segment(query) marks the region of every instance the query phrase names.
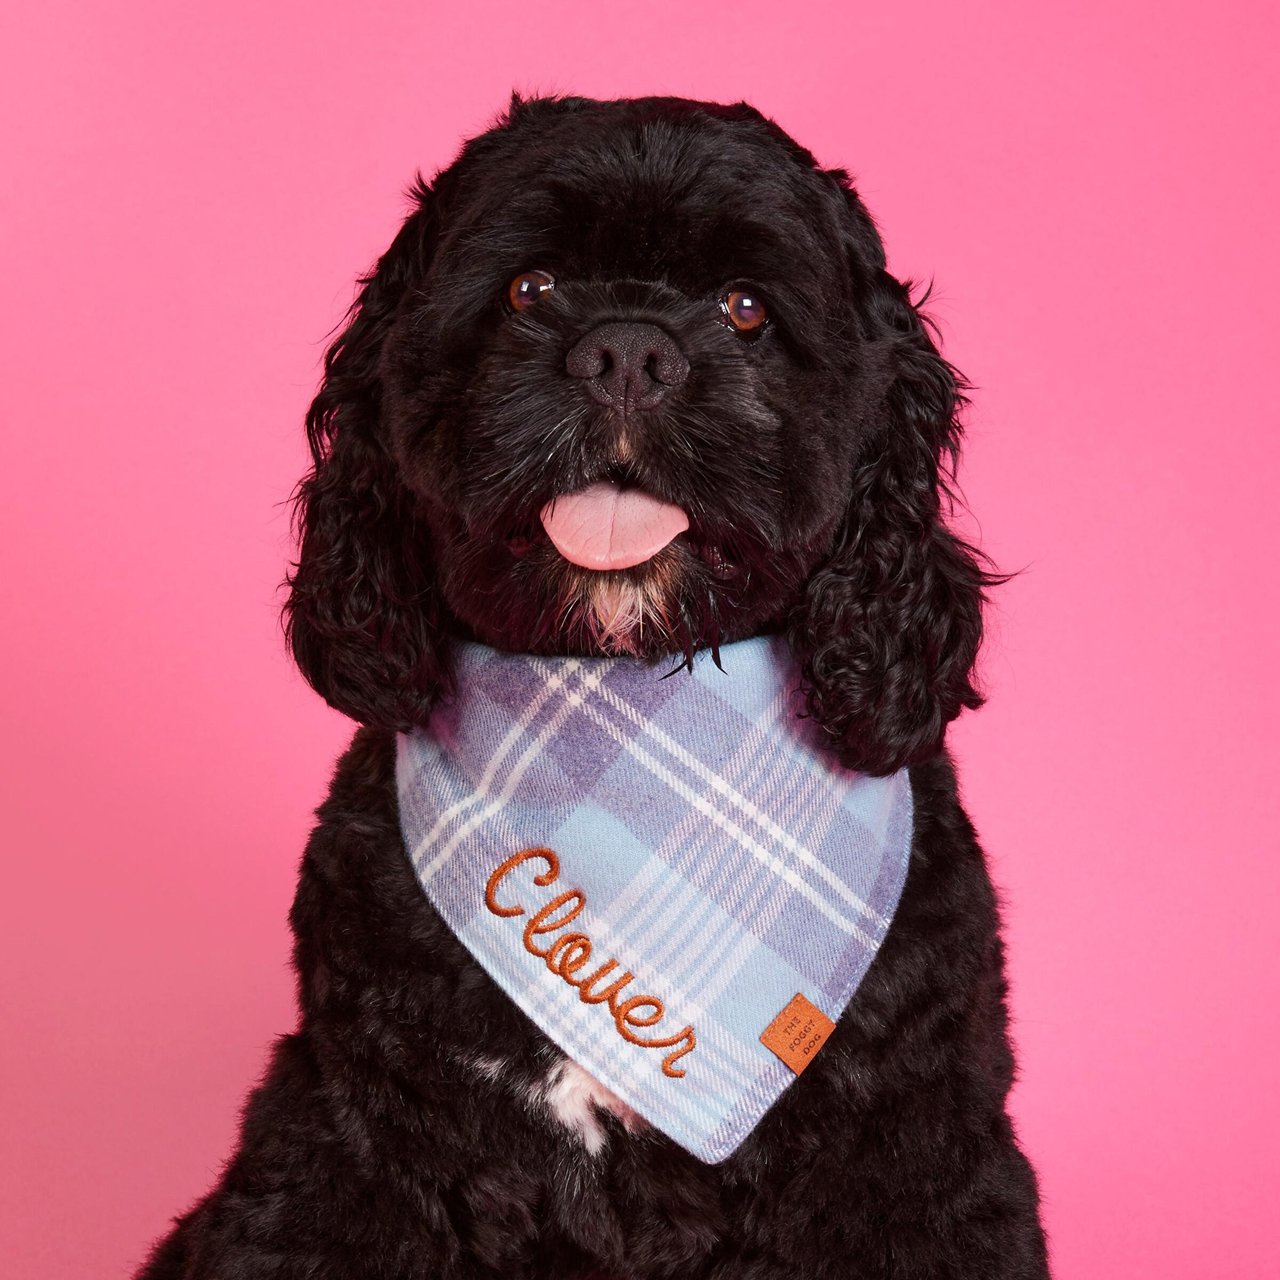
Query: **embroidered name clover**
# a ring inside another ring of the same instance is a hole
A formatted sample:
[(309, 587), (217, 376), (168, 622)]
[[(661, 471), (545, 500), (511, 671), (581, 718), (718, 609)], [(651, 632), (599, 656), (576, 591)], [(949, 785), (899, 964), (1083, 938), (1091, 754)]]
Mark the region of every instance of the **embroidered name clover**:
[[(584, 974), (592, 959), (593, 943), (588, 934), (577, 932), (564, 933), (540, 947), (540, 935), (557, 933), (574, 921), (586, 905), (586, 897), (579, 888), (562, 892), (533, 913), (522, 932), (523, 947), (532, 955), (544, 960), (548, 970), (578, 990), (578, 998), (585, 1004), (605, 1004), (620, 1036), (629, 1043), (648, 1048), (679, 1046), (662, 1059), (662, 1071), (671, 1078), (682, 1078), (686, 1072), (673, 1064), (696, 1046), (696, 1036), (691, 1025), (671, 1035), (640, 1034), (662, 1020), (666, 1011), (662, 1000), (648, 994), (623, 994), (636, 976), (629, 971), (618, 972), (618, 959), (611, 957)], [(523, 905), (504, 905), (497, 900), (496, 891), (503, 879), (522, 863), (532, 859), (547, 863), (547, 871), (534, 878), (534, 885), (547, 886), (559, 879), (560, 861), (551, 849), (537, 848), (515, 854), (496, 869), (486, 885), (485, 904), (495, 916), (510, 917), (526, 914)]]
[(422, 891), (479, 964), (556, 1045), (645, 1119), (705, 1162), (730, 1156), (777, 1098), (822, 1051), (817, 1034), (837, 1022), (887, 931), (905, 877), (913, 823), (908, 773), (870, 779), (842, 769), (812, 743), (797, 692), (798, 674), (783, 640), (763, 637), (722, 647), (723, 671), (699, 654), (690, 673), (629, 659), (546, 659), (460, 644), (456, 653), (457, 693), (422, 730), (398, 738), (397, 775), (402, 833)]

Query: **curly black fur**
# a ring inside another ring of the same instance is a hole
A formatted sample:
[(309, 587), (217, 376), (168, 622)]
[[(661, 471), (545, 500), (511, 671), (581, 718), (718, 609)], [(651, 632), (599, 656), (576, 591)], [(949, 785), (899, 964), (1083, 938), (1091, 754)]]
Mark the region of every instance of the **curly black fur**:
[[(947, 482), (958, 449), (962, 380), (938, 353), (908, 288), (888, 274), (878, 233), (843, 172), (819, 170), (809, 154), (752, 109), (661, 99), (521, 101), (430, 185), (417, 184), (411, 216), (363, 286), (347, 327), (331, 348), (307, 424), (314, 465), (297, 498), (300, 547), (286, 617), (298, 665), (324, 698), (365, 724), (338, 770), (308, 848), (292, 917), (302, 1016), (246, 1107), (240, 1147), (218, 1185), (155, 1250), (144, 1280), (460, 1280), (483, 1277), (751, 1280), (871, 1278), (1030, 1280), (1047, 1275), (1034, 1181), (1003, 1108), (1012, 1077), (995, 897), (942, 744), (947, 723), (980, 700), (972, 681), (988, 575), (978, 554), (946, 528)], [(888, 937), (832, 1038), (729, 1161), (705, 1166), (651, 1128), (632, 1132), (601, 1110), (610, 1140), (592, 1156), (540, 1101), (562, 1054), (499, 990), (424, 899), (403, 851), (397, 817), (393, 732), (422, 723), (451, 680), (450, 645), (457, 636), (533, 652), (598, 652), (589, 614), (590, 571), (566, 564), (538, 533), (543, 503), (601, 478), (641, 486), (687, 510), (691, 529), (651, 561), (616, 576), (658, 602), (648, 630), (627, 644), (650, 659), (785, 629), (802, 669), (812, 712), (846, 765), (879, 774), (911, 765), (916, 824), (908, 882)], [(604, 319), (660, 324), (690, 360), (689, 379), (637, 421), (594, 403), (563, 371), (567, 347)], [(769, 301), (770, 326), (750, 341), (719, 323), (718, 296), (744, 281)], [(556, 275), (556, 291), (525, 313), (502, 308), (505, 283), (533, 267)]]

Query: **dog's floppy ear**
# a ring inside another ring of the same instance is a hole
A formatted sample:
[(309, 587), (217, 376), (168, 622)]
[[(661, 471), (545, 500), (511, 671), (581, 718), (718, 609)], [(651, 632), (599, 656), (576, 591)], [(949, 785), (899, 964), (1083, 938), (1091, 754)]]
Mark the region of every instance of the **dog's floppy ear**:
[(981, 556), (945, 525), (960, 432), (957, 414), (965, 402), (962, 379), (937, 350), (910, 290), (886, 271), (883, 249), (876, 228), (843, 174), (836, 174), (847, 198), (846, 246), (863, 335), (871, 406), (864, 419), (865, 437), (855, 464), (847, 512), (830, 556), (815, 570), (790, 621), (791, 643), (803, 667), (810, 712), (823, 728), (846, 766), (879, 776), (928, 758), (941, 748), (946, 725), (964, 708), (981, 705), (971, 674), (981, 641), (983, 590), (1000, 579), (986, 571)]
[(381, 350), (401, 300), (426, 271), (435, 235), (434, 196), (420, 180), (412, 193), (417, 205), (372, 273), (363, 279), (346, 327), (326, 352), (323, 383), (305, 420), (314, 465), (295, 495), (295, 520), (300, 546), (285, 608), (286, 633), (297, 664), (311, 685), (333, 706), (363, 723), (404, 730), (423, 722), (448, 675), (448, 653), (427, 525), (401, 480), (379, 426), (381, 399), (379, 372)]

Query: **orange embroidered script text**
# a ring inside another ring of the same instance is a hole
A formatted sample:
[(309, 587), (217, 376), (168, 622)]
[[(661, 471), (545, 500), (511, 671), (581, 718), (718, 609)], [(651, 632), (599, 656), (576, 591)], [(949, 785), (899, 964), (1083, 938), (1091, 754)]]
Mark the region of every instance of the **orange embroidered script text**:
[[(569, 932), (540, 944), (545, 935), (556, 933), (576, 918), (587, 904), (583, 892), (575, 888), (556, 895), (529, 918), (523, 930), (524, 948), (544, 961), (550, 971), (578, 989), (580, 1001), (590, 1004), (607, 1004), (618, 1032), (627, 1042), (644, 1047), (661, 1048), (680, 1046), (663, 1058), (662, 1069), (666, 1076), (678, 1078), (686, 1073), (672, 1064), (695, 1048), (697, 1039), (691, 1025), (667, 1037), (638, 1035), (636, 1030), (655, 1026), (666, 1014), (662, 1001), (650, 995), (636, 995), (622, 1000), (621, 993), (635, 978), (629, 970), (598, 988), (618, 967), (618, 961), (611, 957), (589, 974), (581, 974), (592, 957), (592, 942), (585, 933)], [(545, 861), (548, 870), (534, 877), (534, 884), (545, 888), (560, 877), (559, 857), (548, 848), (531, 848), (511, 856), (495, 869), (487, 883), (484, 897), (487, 908), (499, 917), (513, 917), (525, 914), (524, 906), (499, 904), (496, 893), (503, 879), (520, 864), (535, 858)]]

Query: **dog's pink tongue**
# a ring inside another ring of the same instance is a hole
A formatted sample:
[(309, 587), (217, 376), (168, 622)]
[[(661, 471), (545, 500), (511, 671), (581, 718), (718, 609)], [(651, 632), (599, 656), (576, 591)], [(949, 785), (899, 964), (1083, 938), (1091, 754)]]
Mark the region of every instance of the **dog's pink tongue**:
[(594, 570), (616, 570), (631, 567), (649, 559), (690, 526), (684, 510), (636, 489), (622, 490), (610, 483), (596, 483), (577, 493), (557, 497), (539, 513), (544, 529), (559, 552), (570, 562)]

